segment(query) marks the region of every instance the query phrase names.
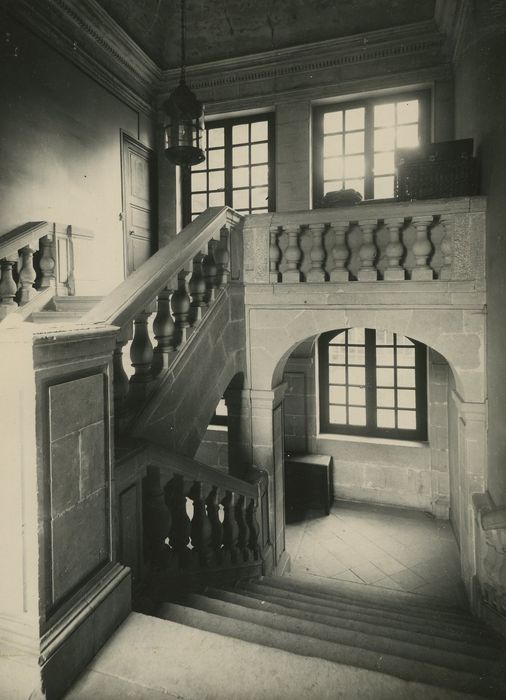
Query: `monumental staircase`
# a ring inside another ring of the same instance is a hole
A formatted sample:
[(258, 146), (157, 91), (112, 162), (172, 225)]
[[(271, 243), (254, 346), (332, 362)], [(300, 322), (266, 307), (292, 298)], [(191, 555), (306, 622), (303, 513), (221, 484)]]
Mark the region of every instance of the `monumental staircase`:
[[(275, 389), (280, 365), (274, 350), (281, 343), (281, 359), (297, 341), (337, 325), (336, 313), (346, 314), (346, 324), (372, 303), (413, 320), (413, 308), (436, 307), (452, 322), (484, 304), (484, 200), (463, 198), (419, 203), (371, 204), (354, 208), (244, 217), (227, 208), (210, 208), (103, 299), (75, 295), (72, 229), (35, 221), (19, 228), (0, 242), (0, 341), (5, 352), (2, 385), (9, 387), (5, 399), (26, 422), (14, 423), (3, 448), (10, 465), (3, 478), (25, 475), (9, 492), (10, 501), (23, 500), (22, 511), (5, 511), (24, 527), (25, 539), (9, 553), (6, 565), (22, 572), (26, 593), (23, 605), (8, 610), (4, 658), (18, 670), (10, 690), (21, 698), (26, 688), (41, 687), (48, 698), (60, 698), (80, 671), (92, 664), (68, 696), (79, 698), (112, 696), (152, 697), (375, 697), (501, 697), (505, 684), (502, 641), (465, 610), (446, 608), (435, 600), (342, 584), (317, 583), (278, 574), (285, 573), (281, 389)], [(193, 459), (216, 406), (224, 394), (229, 408), (229, 474), (224, 474)], [(495, 535), (505, 527), (497, 510), (485, 507), (481, 525)], [(17, 386), (8, 381), (16, 362), (22, 379)], [(308, 328), (294, 321), (310, 318)], [(119, 625), (103, 651), (92, 660)]]

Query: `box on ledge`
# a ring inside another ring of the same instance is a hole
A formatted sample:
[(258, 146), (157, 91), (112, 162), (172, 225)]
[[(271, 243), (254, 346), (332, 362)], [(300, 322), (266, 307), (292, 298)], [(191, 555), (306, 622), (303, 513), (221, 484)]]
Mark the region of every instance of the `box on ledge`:
[(477, 160), (473, 156), (473, 139), (462, 140), (434, 143), (422, 150), (397, 150), (397, 172), (395, 184), (395, 194), (397, 199), (402, 200), (444, 198), (463, 196), (470, 196), (478, 194), (478, 171)]

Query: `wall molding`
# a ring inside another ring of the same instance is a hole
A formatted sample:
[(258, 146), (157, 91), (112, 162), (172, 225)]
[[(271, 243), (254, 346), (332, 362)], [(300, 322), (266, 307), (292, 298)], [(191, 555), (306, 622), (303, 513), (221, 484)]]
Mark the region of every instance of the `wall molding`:
[(8, 13), (61, 53), (100, 84), (133, 108), (148, 115), (152, 115), (155, 98), (160, 82), (161, 72), (158, 67), (100, 6), (95, 0), (12, 0), (6, 4)]
[(445, 38), (445, 49), (453, 64), (458, 61), (465, 48), (465, 40), (472, 13), (472, 0), (436, 0), (435, 13), (435, 21)]

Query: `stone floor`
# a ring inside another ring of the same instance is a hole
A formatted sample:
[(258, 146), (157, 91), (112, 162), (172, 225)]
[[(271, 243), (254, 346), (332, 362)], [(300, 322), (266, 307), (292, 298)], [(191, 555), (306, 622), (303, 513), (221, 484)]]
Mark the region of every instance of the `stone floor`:
[(445, 602), (466, 604), (464, 589), (460, 578), (458, 548), (449, 522), (434, 519), (431, 515), (418, 511), (357, 503), (335, 502), (328, 517), (319, 510), (309, 510), (304, 513), (287, 510), (286, 548), (291, 557), (291, 572), (347, 581), (443, 598)]

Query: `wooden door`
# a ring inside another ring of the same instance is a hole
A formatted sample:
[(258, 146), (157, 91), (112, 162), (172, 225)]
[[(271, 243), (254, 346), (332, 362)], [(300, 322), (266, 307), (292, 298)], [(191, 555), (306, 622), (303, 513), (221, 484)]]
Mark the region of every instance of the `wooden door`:
[(126, 134), (122, 132), (122, 191), (123, 221), (125, 241), (125, 272), (127, 276), (137, 269), (157, 250), (156, 203), (156, 164), (154, 152)]

